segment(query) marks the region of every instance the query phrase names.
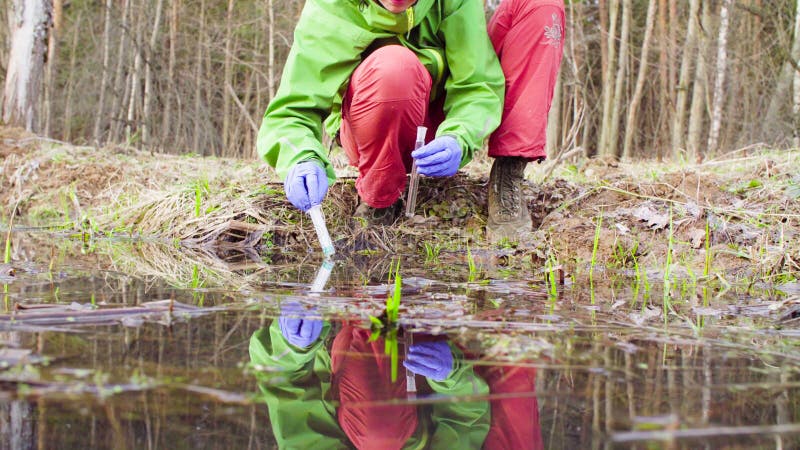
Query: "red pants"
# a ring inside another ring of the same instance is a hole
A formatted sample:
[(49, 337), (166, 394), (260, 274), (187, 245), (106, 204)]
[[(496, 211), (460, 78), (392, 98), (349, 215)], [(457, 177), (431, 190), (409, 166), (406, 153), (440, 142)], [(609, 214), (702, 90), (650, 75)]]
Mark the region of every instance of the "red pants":
[[(413, 149), (417, 125), (428, 125), (428, 141), (435, 135), (435, 128), (442, 120), (441, 106), (429, 106), (432, 81), (430, 75), (411, 51), (399, 45), (390, 45), (379, 49), (368, 56), (354, 71), (343, 101), (340, 139), (351, 164), (359, 169), (356, 187), (362, 200), (372, 207), (381, 208), (392, 205), (403, 193), (406, 183), (406, 174), (411, 168), (410, 154)], [(564, 25), (564, 0), (504, 0), (498, 8), (488, 26), (489, 36), (498, 55), (506, 80), (506, 94), (501, 125), (489, 138), (489, 156), (518, 156), (533, 160), (545, 156), (547, 118), (561, 62)]]
[(540, 450), (544, 448), (541, 433), (538, 403), (535, 392), (536, 369), (522, 366), (478, 366), (475, 371), (486, 381), (489, 386), (491, 394), (500, 397), (491, 401), (491, 426), (483, 446), (484, 450), (506, 449), (525, 450)]

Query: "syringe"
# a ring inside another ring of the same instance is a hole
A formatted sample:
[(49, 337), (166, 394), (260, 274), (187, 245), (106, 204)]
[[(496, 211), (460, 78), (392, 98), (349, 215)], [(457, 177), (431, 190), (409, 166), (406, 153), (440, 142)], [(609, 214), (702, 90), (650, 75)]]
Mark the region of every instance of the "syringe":
[(321, 205), (312, 206), (308, 211), (313, 223), (321, 247), (324, 255), (328, 257), (332, 256), (335, 252), (335, 250), (328, 232)]
[[(406, 211), (405, 213), (406, 217), (413, 217), (415, 209), (419, 176), (418, 173), (416, 160), (413, 160), (408, 189), (408, 195), (406, 203)], [(414, 151), (425, 145), (425, 139), (427, 128), (420, 125), (417, 129), (417, 133)]]

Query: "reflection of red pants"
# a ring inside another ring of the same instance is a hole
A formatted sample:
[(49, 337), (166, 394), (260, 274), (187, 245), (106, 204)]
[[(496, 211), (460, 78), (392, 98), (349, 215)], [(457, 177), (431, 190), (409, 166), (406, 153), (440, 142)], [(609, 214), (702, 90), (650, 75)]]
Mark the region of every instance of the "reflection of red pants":
[(523, 449), (538, 450), (543, 449), (537, 400), (535, 396), (535, 388), (536, 368), (513, 366), (497, 366), (485, 367), (477, 366), (476, 371), (488, 383), (491, 395), (496, 396), (508, 395), (508, 398), (500, 398), (491, 401), (491, 424), (489, 432), (483, 446), (484, 450), (505, 449)]
[[(429, 106), (432, 77), (411, 51), (399, 45), (389, 45), (373, 51), (354, 71), (343, 100), (340, 139), (351, 164), (359, 169), (356, 187), (363, 201), (376, 208), (388, 207), (402, 195), (411, 163), (410, 153), (413, 149), (417, 125), (428, 125), (428, 141), (435, 135), (435, 129), (442, 121), (440, 107)], [(564, 24), (564, 0), (503, 0), (489, 24), (488, 31), (506, 77), (506, 95), (502, 123), (490, 138), (489, 156), (520, 156), (533, 160), (545, 155), (545, 135), (548, 113), (561, 60)]]
[(399, 376), (394, 384), (390, 381), (391, 363), (389, 356), (384, 354), (384, 340), (380, 339), (373, 342), (367, 342), (371, 331), (345, 325), (333, 341), (331, 352), (331, 365), (333, 376), (333, 390), (338, 393), (340, 404), (337, 414), (338, 421), (342, 429), (354, 445), (360, 449), (400, 449), (417, 428), (418, 421), (416, 406), (409, 404), (403, 404), (376, 406), (366, 406), (362, 403), (386, 401), (406, 397), (406, 377)]

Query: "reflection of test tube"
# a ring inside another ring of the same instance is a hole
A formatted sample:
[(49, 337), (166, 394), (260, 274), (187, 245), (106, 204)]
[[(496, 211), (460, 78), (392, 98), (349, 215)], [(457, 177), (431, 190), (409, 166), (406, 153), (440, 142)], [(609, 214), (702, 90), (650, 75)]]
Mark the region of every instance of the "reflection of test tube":
[[(406, 211), (405, 213), (406, 217), (413, 217), (414, 215), (419, 177), (418, 173), (416, 160), (414, 158), (412, 165), (408, 189), (408, 195), (406, 205)], [(417, 133), (414, 151), (425, 145), (425, 136), (428, 128), (421, 126), (417, 128)]]
[(316, 205), (311, 207), (308, 211), (317, 234), (320, 245), (325, 256), (332, 256), (335, 252), (330, 236), (328, 232), (321, 206), (322, 205)]
[[(409, 398), (415, 398), (417, 390), (416, 386), (415, 375), (413, 372), (406, 368), (406, 381), (407, 393)], [(406, 330), (404, 335), (405, 337), (405, 343), (404, 350), (405, 358), (407, 361), (408, 357), (409, 347), (413, 344), (413, 340), (412, 335), (410, 331)]]
[(310, 291), (313, 293), (318, 293), (323, 292), (331, 274), (334, 264), (332, 260), (328, 258), (325, 258), (318, 270), (314, 281), (311, 287)]

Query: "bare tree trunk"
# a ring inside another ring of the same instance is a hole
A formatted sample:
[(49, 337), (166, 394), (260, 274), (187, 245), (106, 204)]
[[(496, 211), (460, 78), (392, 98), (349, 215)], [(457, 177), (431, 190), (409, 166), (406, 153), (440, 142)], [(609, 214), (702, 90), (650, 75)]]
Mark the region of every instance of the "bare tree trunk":
[(702, 7), (696, 53), (696, 65), (689, 119), (687, 143), (687, 160), (699, 162), (702, 158), (703, 153), (700, 148), (701, 138), (705, 120), (707, 83), (707, 68), (706, 57), (709, 40), (707, 31), (710, 25), (709, 8), (709, 0), (702, 1)]
[(669, 121), (664, 119), (668, 116), (667, 112), (671, 106), (671, 87), (669, 81), (669, 43), (667, 29), (667, 17), (668, 13), (667, 4), (667, 0), (659, 0), (658, 33), (660, 45), (659, 60), (659, 102), (661, 111), (658, 122), (659, 125), (657, 142), (661, 142), (656, 150), (658, 159), (661, 159), (663, 152), (663, 143), (666, 142), (665, 136), (670, 136), (667, 129)]
[(125, 92), (127, 92), (125, 78), (123, 71), (126, 59), (126, 50), (128, 46), (128, 38), (127, 34), (129, 29), (129, 17), (131, 13), (131, 0), (123, 0), (122, 14), (123, 13), (119, 39), (118, 49), (116, 53), (118, 58), (115, 71), (114, 88), (115, 97), (112, 103), (111, 116), (113, 119), (111, 135), (109, 139), (112, 141), (118, 141), (120, 134), (120, 130), (122, 129), (123, 119), (122, 109), (125, 104)]
[(609, 7), (609, 27), (607, 45), (608, 62), (607, 62), (602, 90), (603, 98), (603, 107), (601, 121), (601, 129), (598, 153), (603, 156), (608, 155), (611, 151), (609, 144), (611, 128), (612, 104), (614, 89), (613, 77), (612, 76), (616, 68), (616, 55), (615, 51), (616, 30), (616, 26), (619, 7), (619, 0), (611, 0)]
[(52, 3), (48, 0), (15, 0), (11, 45), (5, 83), (3, 105), (3, 119), (5, 123), (23, 127), (30, 131), (38, 131), (38, 115), (39, 97), (44, 69), (44, 60), (47, 47), (47, 33), (50, 26)]
[(273, 0), (268, 0), (268, 9), (269, 23), (268, 36), (269, 40), (268, 44), (269, 48), (268, 53), (268, 82), (269, 100), (271, 101), (275, 94), (275, 42), (274, 38), (275, 34), (274, 8), (273, 4)]
[(111, 10), (113, 6), (113, 0), (106, 0), (105, 5), (103, 41), (102, 71), (99, 96), (93, 130), (93, 139), (98, 146), (101, 142), (100, 134), (104, 123), (105, 103), (105, 98), (109, 80), (109, 67), (110, 55), (111, 33)]
[(656, 0), (649, 0), (644, 35), (640, 57), (640, 61), (636, 84), (629, 108), (625, 128), (625, 136), (623, 148), (623, 157), (628, 158), (632, 157), (632, 145), (636, 127), (638, 108), (641, 101), (644, 85), (646, 80), (651, 37), (654, 25), (656, 9)]
[(63, 0), (53, 0), (53, 13), (52, 28), (48, 38), (47, 67), (43, 86), (44, 90), (43, 100), (44, 120), (43, 134), (46, 136), (51, 136), (52, 102), (52, 95), (58, 48), (58, 39), (61, 33), (63, 17)]
[[(172, 114), (173, 103), (180, 99), (176, 92), (175, 74), (176, 62), (176, 54), (178, 30), (179, 24), (180, 0), (171, 0), (171, 9), (169, 33), (169, 50), (167, 76), (167, 82), (169, 89), (165, 99), (162, 126), (162, 142), (167, 142), (168, 135), (172, 135), (172, 144), (176, 145), (177, 135), (171, 128)], [(177, 113), (180, 114), (180, 108), (176, 108)], [(180, 118), (176, 123), (181, 124)]]
[(194, 131), (192, 137), (192, 151), (195, 153), (200, 153), (200, 137), (202, 93), (202, 85), (203, 49), (204, 41), (202, 37), (205, 31), (205, 0), (201, 0), (200, 11), (200, 37), (197, 41), (197, 47), (195, 71), (194, 113)]
[(623, 99), (623, 89), (627, 80), (627, 71), (629, 55), (630, 28), (632, 4), (631, 0), (622, 0), (622, 25), (620, 33), (620, 48), (618, 58), (618, 67), (615, 82), (614, 96), (612, 102), (611, 123), (611, 127), (608, 139), (608, 146), (609, 154), (617, 158), (620, 156), (619, 141), (618, 137), (619, 133), (619, 125)]
[(713, 154), (717, 151), (722, 115), (722, 110), (724, 102), (724, 87), (727, 69), (727, 40), (729, 24), (729, 14), (732, 4), (732, 0), (722, 0), (720, 11), (720, 25), (718, 33), (716, 67), (716, 73), (713, 97), (711, 122), (707, 147), (708, 154)]
[[(126, 119), (125, 138), (128, 143), (132, 142), (134, 131), (134, 124), (137, 120), (136, 112), (140, 109), (139, 87), (140, 83), (143, 58), (142, 52), (144, 51), (143, 32), (142, 31), (145, 13), (144, 5), (140, 5), (139, 10), (135, 18), (132, 14), (132, 27), (135, 33), (134, 38), (135, 57), (133, 71), (130, 77), (130, 93)], [(139, 132), (138, 124), (135, 132)]]
[[(232, 61), (233, 57), (232, 52), (233, 18), (234, 0), (228, 0), (228, 4), (226, 20), (225, 50), (224, 61), (224, 87), (232, 86)], [(231, 103), (231, 99), (227, 93), (227, 88), (224, 96), (223, 94), (223, 109), (222, 143), (222, 151), (224, 155), (227, 152), (230, 141)]]
[(152, 97), (152, 68), (155, 56), (155, 49), (157, 44), (160, 27), (163, 5), (163, 0), (157, 0), (156, 9), (153, 27), (148, 44), (145, 50), (147, 56), (145, 60), (145, 79), (143, 105), (142, 130), (142, 139), (143, 145), (152, 147), (155, 144), (150, 142), (149, 129)]
[(548, 119), (546, 133), (546, 154), (552, 157), (556, 155), (556, 150), (559, 145), (559, 129), (561, 121), (562, 86), (562, 78), (559, 74), (556, 84), (550, 110), (548, 113)]
[(696, 46), (697, 25), (696, 27), (698, 10), (700, 0), (690, 0), (690, 7), (686, 38), (683, 51), (678, 88), (676, 103), (676, 110), (673, 117), (672, 138), (672, 154), (673, 158), (677, 157), (685, 146), (684, 141), (685, 120), (688, 97), (689, 84), (692, 71), (692, 63)]
[(63, 122), (63, 139), (68, 142), (71, 141), (72, 101), (74, 86), (74, 76), (75, 71), (77, 50), (80, 25), (82, 21), (82, 17), (80, 14), (76, 20), (76, 24), (73, 32), (71, 49), (70, 50), (70, 62), (69, 73), (66, 85), (65, 108)]
[(794, 116), (794, 130), (793, 143), (795, 148), (800, 148), (800, 72), (797, 68), (800, 64), (800, 2), (797, 3), (795, 15), (794, 34), (794, 39), (791, 58), (795, 61), (794, 88), (793, 108)]

